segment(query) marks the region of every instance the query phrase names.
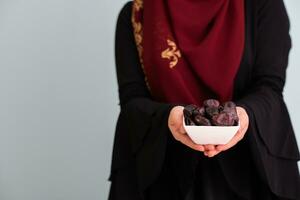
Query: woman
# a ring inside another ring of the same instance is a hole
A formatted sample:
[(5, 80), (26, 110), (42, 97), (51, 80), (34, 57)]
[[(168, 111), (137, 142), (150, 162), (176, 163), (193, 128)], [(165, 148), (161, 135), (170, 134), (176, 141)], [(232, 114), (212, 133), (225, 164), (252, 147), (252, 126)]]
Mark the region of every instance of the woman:
[[(297, 163), (300, 157), (289, 115), (282, 94), (291, 43), (289, 32), (289, 21), (283, 0), (228, 0), (208, 1), (136, 0), (126, 4), (121, 11), (117, 22), (116, 39), (116, 61), (121, 111), (117, 123), (110, 180), (112, 181), (109, 200), (170, 200), (216, 200), (253, 199), (257, 200), (280, 199), (300, 199), (300, 181)], [(236, 104), (241, 126), (232, 140), (227, 145), (197, 145), (192, 142), (182, 126), (183, 106), (190, 104), (201, 105), (202, 101), (209, 98), (214, 98), (223, 101), (233, 100)]]

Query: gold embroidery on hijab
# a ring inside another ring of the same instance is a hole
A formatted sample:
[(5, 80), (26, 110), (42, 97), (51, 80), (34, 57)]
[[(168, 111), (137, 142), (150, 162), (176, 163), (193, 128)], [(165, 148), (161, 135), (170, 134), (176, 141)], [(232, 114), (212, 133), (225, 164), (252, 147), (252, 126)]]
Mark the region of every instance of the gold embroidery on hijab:
[(179, 60), (180, 57), (181, 59), (181, 54), (179, 49), (178, 49), (176, 44), (175, 42), (170, 40), (171, 39), (167, 39), (167, 43), (169, 46), (169, 48), (168, 48), (161, 53), (161, 57), (166, 59), (170, 60), (169, 67), (172, 68), (176, 66)]

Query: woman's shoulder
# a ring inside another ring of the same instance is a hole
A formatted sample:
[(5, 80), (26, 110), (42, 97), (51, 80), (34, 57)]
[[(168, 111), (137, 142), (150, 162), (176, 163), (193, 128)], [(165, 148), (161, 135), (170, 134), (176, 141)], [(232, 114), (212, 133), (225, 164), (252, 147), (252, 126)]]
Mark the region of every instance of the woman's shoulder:
[[(289, 30), (289, 18), (284, 0), (253, 0), (254, 7), (256, 12), (255, 11), (256, 18), (258, 22), (261, 26), (262, 27), (266, 26), (268, 24), (273, 27), (277, 27), (281, 26), (281, 31), (284, 31)], [(252, 0), (247, 0), (250, 1)]]
[[(284, 6), (284, 0), (246, 0), (244, 1), (249, 1), (256, 6), (253, 6), (258, 10), (260, 10), (271, 5), (279, 7), (282, 6)], [(131, 15), (131, 13), (133, 1), (129, 1), (125, 3), (121, 9), (120, 14), (125, 15)]]
[(130, 20), (131, 18), (132, 8), (132, 4), (133, 2), (131, 1), (129, 1), (123, 5), (119, 13), (119, 19), (122, 18), (126, 20)]
[(258, 15), (264, 15), (265, 12), (270, 12), (268, 11), (275, 12), (280, 12), (284, 10), (285, 10), (285, 5), (284, 0), (245, 0), (247, 1), (251, 1), (254, 6), (256, 11)]

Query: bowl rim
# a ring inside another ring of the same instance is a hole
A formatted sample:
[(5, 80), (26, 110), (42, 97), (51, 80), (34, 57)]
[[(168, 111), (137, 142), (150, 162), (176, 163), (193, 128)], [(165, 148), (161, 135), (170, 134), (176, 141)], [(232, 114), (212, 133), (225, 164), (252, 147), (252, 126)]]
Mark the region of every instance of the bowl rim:
[(240, 127), (240, 120), (238, 121), (238, 125), (232, 126), (207, 126), (193, 125), (186, 125), (185, 122), (185, 118), (183, 114), (183, 123), (184, 127), (193, 127), (197, 128), (201, 127), (205, 128), (203, 127), (209, 128), (207, 127), (212, 128), (233, 128)]

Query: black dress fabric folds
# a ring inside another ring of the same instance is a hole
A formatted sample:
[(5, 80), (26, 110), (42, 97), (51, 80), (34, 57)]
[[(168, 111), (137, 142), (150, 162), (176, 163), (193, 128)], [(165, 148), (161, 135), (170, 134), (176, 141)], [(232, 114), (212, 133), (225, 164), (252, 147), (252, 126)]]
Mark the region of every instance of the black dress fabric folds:
[[(235, 78), (234, 95), (233, 101), (238, 105), (246, 109), (250, 122), (248, 130), (243, 140), (232, 148), (212, 158), (208, 158), (176, 141), (172, 136), (168, 128), (167, 123), (170, 110), (178, 104), (171, 104), (167, 102), (157, 102), (151, 96), (145, 83), (145, 79), (136, 48), (131, 21), (131, 10), (132, 2), (126, 3), (119, 14), (116, 32), (116, 68), (119, 90), (120, 105), (121, 109), (116, 128), (111, 170), (110, 178), (111, 186), (109, 200), (218, 200), (251, 199), (255, 200), (282, 199), (300, 199), (300, 178), (297, 163), (300, 159), (299, 151), (286, 105), (282, 94), (285, 82), (288, 57), (291, 46), (291, 39), (289, 33), (290, 26), (283, 0), (245, 0), (245, 6), (246, 40), (243, 57), (238, 73)], [(181, 105), (186, 105), (183, 101)]]

